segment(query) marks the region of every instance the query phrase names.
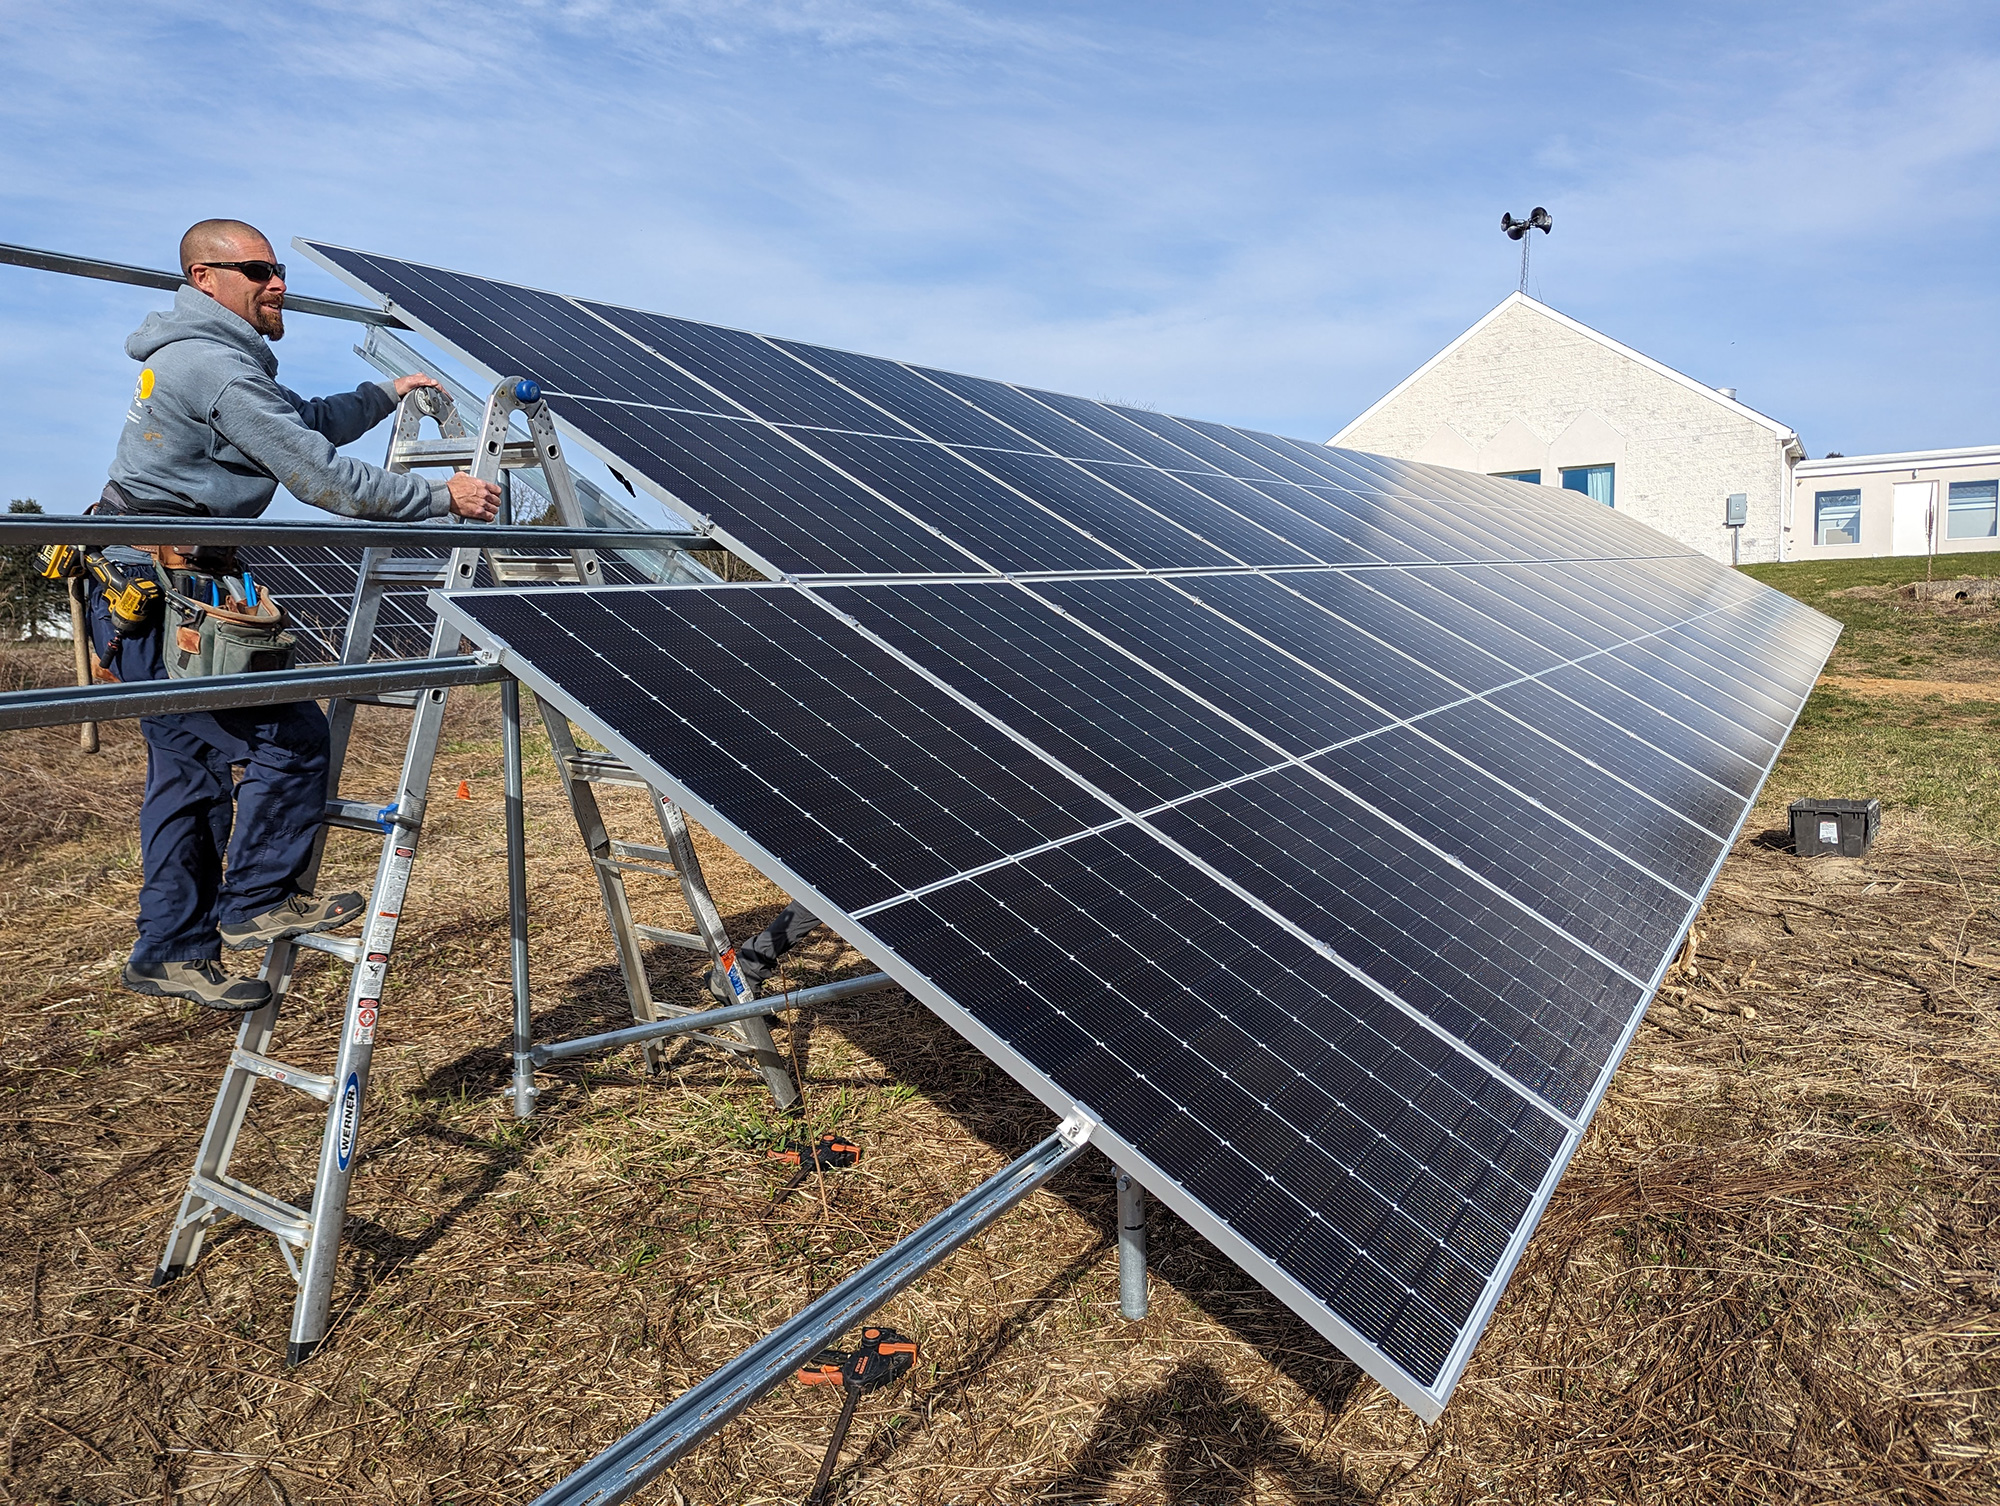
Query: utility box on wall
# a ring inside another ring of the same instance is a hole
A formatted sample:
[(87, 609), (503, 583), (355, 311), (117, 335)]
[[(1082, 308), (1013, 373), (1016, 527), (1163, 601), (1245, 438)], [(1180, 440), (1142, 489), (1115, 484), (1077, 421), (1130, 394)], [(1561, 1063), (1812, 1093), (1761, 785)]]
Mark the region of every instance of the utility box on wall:
[(1794, 801), (1789, 808), (1795, 853), (1802, 857), (1822, 855), (1863, 856), (1879, 832), (1880, 818), (1879, 800), (1823, 799)]

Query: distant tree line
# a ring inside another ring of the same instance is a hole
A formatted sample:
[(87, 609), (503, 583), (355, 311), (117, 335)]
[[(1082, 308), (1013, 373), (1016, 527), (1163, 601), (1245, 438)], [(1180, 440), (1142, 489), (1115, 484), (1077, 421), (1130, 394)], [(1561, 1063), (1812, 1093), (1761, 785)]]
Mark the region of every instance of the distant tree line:
[[(51, 635), (56, 628), (67, 623), (67, 594), (63, 582), (47, 580), (38, 573), (36, 562), (39, 545), (0, 548), (0, 641), (37, 640)], [(42, 514), (44, 510), (35, 499), (13, 499), (8, 506), (9, 514)]]

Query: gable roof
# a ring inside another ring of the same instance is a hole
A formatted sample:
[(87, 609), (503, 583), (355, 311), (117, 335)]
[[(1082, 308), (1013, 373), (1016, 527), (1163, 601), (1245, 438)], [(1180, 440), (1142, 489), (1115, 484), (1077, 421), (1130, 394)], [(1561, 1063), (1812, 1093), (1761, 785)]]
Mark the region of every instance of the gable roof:
[(1768, 429), (1791, 446), (1800, 448), (1796, 432), (1774, 419), (1602, 333), (1519, 291), (1511, 294), (1338, 432), (1328, 443), (1340, 446), (1349, 434), (1460, 349), (1502, 315), (1517, 305), (1526, 307), (1569, 330)]

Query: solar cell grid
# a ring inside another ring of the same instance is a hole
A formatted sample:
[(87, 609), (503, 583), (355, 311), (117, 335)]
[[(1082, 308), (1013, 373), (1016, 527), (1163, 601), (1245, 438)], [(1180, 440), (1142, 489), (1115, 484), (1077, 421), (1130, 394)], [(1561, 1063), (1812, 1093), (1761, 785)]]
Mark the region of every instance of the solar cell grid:
[(1302, 671), (1298, 663), (1163, 580), (1075, 580), (1036, 582), (1034, 593), (1066, 610), (1172, 680), (1292, 754), (1310, 753), (1386, 724), (1393, 719), (1332, 680)]
[(1286, 768), (1150, 816), (1153, 825), (1284, 920), (1325, 941), (1344, 960), (1564, 1114), (1581, 1109), (1640, 995), (1637, 986), (1548, 925), (1500, 899), (1445, 858), (1401, 838), (1387, 823), (1304, 771)]
[[(1430, 668), (1391, 644), (1373, 637), (1290, 588), (1291, 577), (1234, 575), (1191, 578), (1180, 588), (1290, 657), (1290, 676), (1295, 682), (1303, 675), (1320, 675), (1385, 712), (1385, 721), (1414, 716), (1465, 696), (1467, 688), (1446, 677), (1452, 670), (1466, 670), (1475, 654), (1495, 668), (1468, 678), (1513, 679), (1512, 672), (1467, 644)], [(1336, 739), (1328, 739), (1313, 746), (1324, 747)]]
[(1277, 567), (1324, 563), (1320, 558), (1234, 508), (1219, 502), (1205, 491), (1186, 484), (1193, 478), (1132, 464), (1077, 463), (1080, 468), (1121, 493), (1216, 546), (1236, 563)]
[[(1205, 1231), (1381, 1374), (1415, 1380), (1414, 1405), (1442, 1397), (1570, 1143), (1567, 1123), (1595, 1094), (1690, 900), (1517, 791), (1516, 779), (1562, 796), (1587, 786), (1595, 808), (1646, 808), (1719, 854), (1718, 843), (1539, 732), (1472, 701), (1423, 719), (1450, 737), (1514, 735), (1514, 756), (1489, 774), (1453, 758), (1415, 729), (1378, 730), (1315, 773), (1290, 765), (1254, 772), (1261, 744), (1160, 676), (1101, 639), (1212, 659), (1217, 644), (1257, 641), (1161, 580), (1094, 580), (820, 587), (829, 610), (783, 588), (621, 592), (612, 630), (595, 593), (492, 594), (453, 603), (467, 624), (562, 667), (547, 691), (591, 717), (755, 850), (783, 851), (782, 870), (1033, 1086), (1086, 1103)], [(935, 798), (944, 779), (984, 800), (998, 781), (1033, 792), (1046, 819), (1021, 823), (1019, 794), (983, 807), (1009, 813), (1006, 840), (946, 835), (965, 797)], [(1138, 826), (1058, 768), (1129, 801), (1174, 792)], [(836, 613), (848, 613), (973, 706), (857, 638)], [(1063, 618), (1042, 602), (1091, 603), (1111, 596), (1123, 610)], [(1699, 856), (1660, 865), (1705, 882)], [(881, 821), (881, 813), (923, 806), (927, 821)], [(758, 724), (732, 709), (735, 701), (771, 708)], [(1236, 779), (1224, 789), (1179, 793), (1212, 776)], [(1591, 726), (1608, 724), (1553, 696)]]
[(1083, 467), (1060, 458), (997, 450), (971, 453), (968, 458), (1026, 496), (1030, 496), (1140, 569), (1163, 569), (1241, 564), (1240, 560), (1176, 520), (1152, 511)]
[(1762, 768), (1736, 752), (1721, 745), (1592, 672), (1585, 666), (1599, 661), (1591, 659), (1577, 665), (1560, 667), (1541, 676), (1541, 683), (1702, 774), (1744, 799), (1753, 794), (1762, 777)]
[(778, 339), (779, 348), (857, 393), (927, 438), (943, 444), (1004, 448), (1023, 447), (1025, 438), (977, 408), (897, 362)]
[(1057, 514), (1041, 507), (979, 467), (979, 452), (963, 452), (921, 442), (827, 431), (800, 431), (798, 441), (879, 495), (897, 497), (911, 514), (948, 535), (970, 555), (964, 567), (1012, 571), (1054, 568), (1091, 571), (1129, 568), (1130, 563)]
[(1381, 558), (1332, 525), (1336, 515), (1324, 509), (1316, 518), (1294, 505), (1311, 499), (1286, 494), (1278, 488), (1261, 489), (1231, 477), (1181, 472), (1174, 479), (1293, 544), (1310, 557), (1326, 564), (1379, 563)]
[(1153, 428), (1140, 425), (1127, 410), (1081, 398), (1032, 388), (1023, 390), (1034, 400), (1051, 408), (1126, 453), (1122, 458), (1173, 471), (1211, 472), (1217, 469), (1183, 446), (1169, 441)]
[(915, 373), (985, 412), (1018, 436), (1009, 442), (1008, 448), (1045, 450), (1055, 455), (1073, 459), (1116, 461), (1133, 459), (1131, 453), (1101, 437), (1022, 390), (1000, 382), (928, 368), (911, 367)]
[[(990, 963), (979, 977), (954, 975), (992, 941), (1026, 931), (1039, 939), (979, 1010), (980, 1021), (1054, 1077), (1088, 1077), (1091, 1065), (1105, 1066), (1098, 1098), (1109, 1128), (1163, 1166), (1184, 1168), (1188, 1190), (1225, 1214), (1244, 1239), (1311, 1289), (1328, 1291), (1342, 1317), (1433, 1379), (1445, 1359), (1441, 1346), (1390, 1340), (1396, 1317), (1413, 1298), (1431, 1310), (1437, 1329), (1454, 1335), (1486, 1286), (1562, 1141), (1560, 1123), (1474, 1073), (1436, 1043), (1413, 1041), (1408, 1021), (1226, 892), (1163, 867), (1159, 848), (1129, 830), (1086, 839), (879, 913), (868, 924), (901, 955), (937, 966), (943, 986), (972, 996), (995, 981)], [(1339, 1285), (1358, 1263), (1381, 1272), (1375, 1301)], [(1134, 896), (1174, 895), (1172, 918), (1156, 917)], [(1285, 994), (1312, 1001), (1307, 1017), (1286, 1007)]]
[(1270, 766), (1274, 755), (1269, 747), (1020, 589), (1009, 586), (960, 587), (911, 586), (826, 589), (823, 598), (899, 649), (1129, 808), (1148, 807)]
[(1543, 730), (1513, 718), (1486, 702), (1470, 702), (1441, 710), (1418, 724), (1421, 732), (1511, 788), (1539, 802), (1565, 820), (1612, 843), (1669, 884), (1689, 893), (1697, 892), (1722, 856), (1720, 837), (1636, 785), (1591, 761), (1586, 748), (1567, 747), (1556, 735), (1562, 728)]
[(650, 411), (591, 401), (570, 404), (578, 428), (682, 496), (702, 496), (724, 528), (759, 539), (765, 558), (781, 571), (812, 573), (951, 573), (979, 570), (978, 561), (927, 531), (772, 428), (755, 422)]
[(773, 423), (821, 426), (863, 432), (899, 434), (907, 431), (891, 417), (757, 335), (584, 300), (583, 307), (685, 371), (703, 373), (709, 384), (728, 394), (733, 404)]
[(1394, 729), (1310, 762), (1353, 793), (1632, 974), (1649, 975), (1661, 954), (1678, 938), (1693, 897), (1669, 887), (1582, 828), (1538, 818), (1535, 808), (1495, 777), (1458, 760), (1438, 757), (1437, 746), (1414, 730)]
[(721, 414), (741, 414), (741, 408), (647, 355), (641, 348), (561, 296), (485, 279), (473, 279), (359, 253), (346, 253), (374, 290), (399, 305), (408, 304), (448, 347), (481, 352), (482, 363), (505, 374), (532, 374), (550, 393), (572, 393)]

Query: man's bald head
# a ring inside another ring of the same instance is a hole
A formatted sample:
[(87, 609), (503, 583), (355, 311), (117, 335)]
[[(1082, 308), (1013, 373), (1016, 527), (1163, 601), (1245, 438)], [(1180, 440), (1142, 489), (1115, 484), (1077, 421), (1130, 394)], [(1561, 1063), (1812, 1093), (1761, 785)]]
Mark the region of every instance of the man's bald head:
[[(235, 219), (208, 219), (191, 226), (181, 239), (180, 254), (183, 276), (191, 286), (239, 316), (269, 340), (283, 338), (283, 299), (286, 285), (268, 239), (253, 226)], [(236, 264), (269, 263), (255, 269), (266, 274), (263, 281), (252, 279)]]
[(231, 260), (272, 259), (270, 242), (257, 228), (237, 219), (213, 218), (196, 223), (183, 234), (179, 249), (180, 268), (187, 278), (197, 263)]

